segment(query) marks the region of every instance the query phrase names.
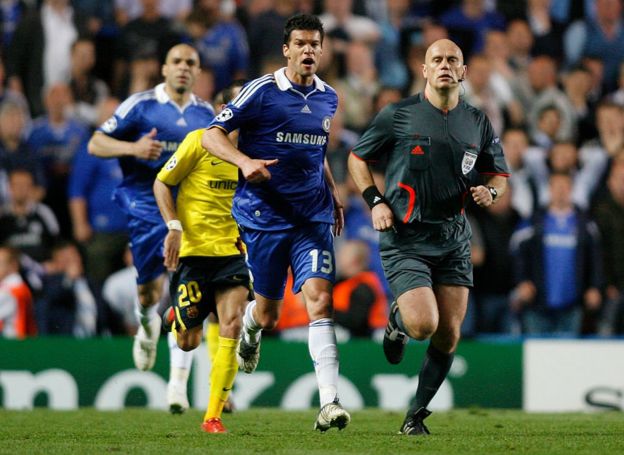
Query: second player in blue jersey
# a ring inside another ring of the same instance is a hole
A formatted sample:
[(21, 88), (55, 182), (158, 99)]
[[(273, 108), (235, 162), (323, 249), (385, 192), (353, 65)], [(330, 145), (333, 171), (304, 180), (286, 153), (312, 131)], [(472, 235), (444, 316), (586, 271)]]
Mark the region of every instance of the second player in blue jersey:
[[(181, 43), (170, 49), (162, 69), (164, 83), (157, 85), (154, 89), (132, 95), (118, 107), (114, 114), (94, 134), (89, 144), (89, 152), (103, 158), (118, 158), (123, 175), (122, 183), (115, 190), (114, 199), (127, 215), (133, 261), (138, 273), (137, 277), (140, 324), (133, 346), (133, 356), (136, 368), (143, 370), (150, 370), (155, 363), (157, 342), (160, 332), (160, 317), (155, 313), (162, 295), (166, 270), (163, 263), (163, 244), (168, 228), (163, 222), (154, 196), (152, 187), (157, 174), (189, 132), (204, 126), (213, 119), (214, 113), (212, 106), (196, 97), (191, 90), (200, 71), (198, 53), (190, 46)], [(179, 350), (174, 340), (170, 340), (170, 347), (172, 372), (168, 390), (168, 400), (172, 411), (184, 410), (188, 405), (186, 394), (186, 380), (193, 355)]]

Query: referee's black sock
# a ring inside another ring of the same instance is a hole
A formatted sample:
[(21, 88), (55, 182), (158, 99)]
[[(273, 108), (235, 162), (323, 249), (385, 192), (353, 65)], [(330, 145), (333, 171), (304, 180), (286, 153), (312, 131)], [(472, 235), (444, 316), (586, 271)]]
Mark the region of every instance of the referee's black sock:
[(414, 401), (408, 413), (416, 412), (420, 407), (427, 407), (447, 375), (453, 362), (454, 354), (448, 354), (441, 351), (434, 347), (430, 341), (419, 375), (419, 381)]

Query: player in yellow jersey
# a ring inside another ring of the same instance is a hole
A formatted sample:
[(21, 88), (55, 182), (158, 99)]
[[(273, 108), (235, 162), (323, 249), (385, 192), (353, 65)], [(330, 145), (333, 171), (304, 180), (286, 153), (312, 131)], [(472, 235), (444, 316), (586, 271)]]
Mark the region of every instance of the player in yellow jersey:
[[(171, 327), (182, 350), (189, 351), (196, 348), (202, 341), (203, 323), (210, 313), (217, 314), (219, 321), (219, 341), (211, 372), (209, 403), (201, 429), (209, 433), (226, 433), (220, 417), (233, 385), (238, 368), (235, 353), (241, 328), (242, 318), (249, 291), (249, 275), (245, 262), (244, 250), (236, 224), (231, 216), (232, 198), (238, 181), (238, 172), (236, 167), (213, 156), (201, 146), (202, 129), (188, 134), (177, 150), (157, 175), (154, 185), (154, 192), (161, 214), (169, 229), (164, 242), (164, 264), (170, 270), (175, 270), (171, 280), (172, 306), (166, 310), (163, 318), (165, 325)], [(223, 106), (237, 93), (240, 86), (223, 92)], [(173, 188), (177, 185), (178, 191), (175, 201)]]

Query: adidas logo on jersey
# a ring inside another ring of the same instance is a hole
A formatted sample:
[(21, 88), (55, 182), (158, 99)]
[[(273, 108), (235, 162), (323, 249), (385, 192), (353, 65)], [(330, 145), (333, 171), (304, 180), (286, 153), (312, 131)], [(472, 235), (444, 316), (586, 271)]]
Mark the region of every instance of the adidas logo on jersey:
[(411, 150), (411, 154), (416, 155), (423, 155), (425, 154), (421, 146), (419, 145), (418, 145)]
[(307, 106), (309, 105), (304, 105), (304, 107), (302, 108), (300, 112), (302, 113), (306, 113), (308, 114), (312, 113), (309, 107)]
[(176, 125), (183, 127), (189, 126), (187, 124), (187, 123), (184, 118), (181, 117), (176, 123)]

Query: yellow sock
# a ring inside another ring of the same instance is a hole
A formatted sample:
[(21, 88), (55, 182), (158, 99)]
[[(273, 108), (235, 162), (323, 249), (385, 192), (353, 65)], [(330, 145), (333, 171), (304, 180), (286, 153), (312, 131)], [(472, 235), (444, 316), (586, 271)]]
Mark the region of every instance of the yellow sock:
[(218, 349), (212, 367), (210, 382), (210, 393), (208, 407), (204, 417), (204, 421), (216, 417), (220, 419), (225, 401), (227, 400), (234, 383), (238, 368), (236, 357), (236, 349), (238, 340), (229, 338), (219, 337)]
[(212, 364), (214, 365), (216, 354), (219, 347), (219, 322), (209, 322), (207, 326), (205, 338), (207, 346), (209, 358)]

